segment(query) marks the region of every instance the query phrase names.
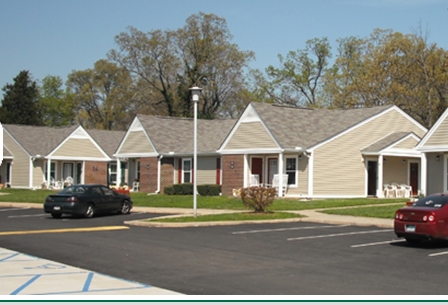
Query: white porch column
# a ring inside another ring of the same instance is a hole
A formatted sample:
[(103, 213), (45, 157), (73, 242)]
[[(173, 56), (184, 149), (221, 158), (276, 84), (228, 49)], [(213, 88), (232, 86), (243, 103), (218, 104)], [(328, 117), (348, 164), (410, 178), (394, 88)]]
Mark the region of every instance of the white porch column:
[(312, 152), (309, 156), (308, 154), (308, 196), (309, 198), (313, 197), (314, 194), (312, 193), (314, 192), (313, 188), (313, 184), (314, 174), (313, 176), (314, 168), (314, 155)]
[(278, 193), (278, 197), (282, 197), (283, 195), (283, 183), (284, 185), (283, 176), (283, 153), (281, 153), (279, 154), (278, 163), (278, 168), (279, 180)]
[(380, 154), (378, 157), (377, 168), (377, 176), (378, 174), (377, 183), (377, 191), (376, 189), (377, 197), (380, 198), (384, 198), (383, 181), (383, 156)]
[(421, 164), (420, 187), (420, 192), (418, 195), (422, 194), (426, 196), (428, 195), (427, 192), (427, 157), (426, 153), (422, 153), (421, 158)]
[(244, 175), (243, 180), (244, 178), (243, 188), (249, 187), (248, 186), (248, 172), (250, 167), (249, 164), (249, 157), (246, 153), (244, 156)]
[(51, 188), (50, 187), (51, 173), (51, 159), (48, 159), (47, 162), (47, 175), (46, 179), (47, 185), (47, 189)]
[(121, 178), (121, 162), (120, 158), (115, 159), (117, 160), (117, 169), (116, 176), (117, 174), (116, 183), (116, 187), (118, 188), (121, 184), (122, 183)]

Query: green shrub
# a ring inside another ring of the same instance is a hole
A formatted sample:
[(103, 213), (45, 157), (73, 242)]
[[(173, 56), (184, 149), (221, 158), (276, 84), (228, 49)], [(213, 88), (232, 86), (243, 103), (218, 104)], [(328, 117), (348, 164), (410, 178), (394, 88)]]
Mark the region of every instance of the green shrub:
[(164, 188), (164, 194), (167, 195), (174, 195), (174, 188), (171, 184), (171, 186), (168, 186)]
[(221, 185), (213, 184), (210, 184), (206, 185), (201, 185), (197, 186), (197, 190), (200, 195), (203, 196), (219, 196), (221, 192)]
[(267, 212), (267, 207), (272, 204), (275, 198), (277, 193), (275, 188), (256, 187), (250, 187), (248, 188), (243, 188), (241, 191), (241, 197), (244, 205), (249, 208), (254, 210), (254, 212), (258, 212), (262, 213)]

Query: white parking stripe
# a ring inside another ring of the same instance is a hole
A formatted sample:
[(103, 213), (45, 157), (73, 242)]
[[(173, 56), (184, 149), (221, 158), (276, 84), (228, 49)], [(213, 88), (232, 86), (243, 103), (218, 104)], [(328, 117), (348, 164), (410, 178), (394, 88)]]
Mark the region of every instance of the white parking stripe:
[(31, 215), (22, 215), (12, 216), (8, 216), (8, 218), (19, 218), (34, 217), (39, 217), (48, 215), (50, 214), (35, 214)]
[(0, 212), (19, 210), (26, 210), (31, 208), (26, 207), (24, 208), (12, 208), (0, 209)]
[(350, 246), (353, 248), (363, 247), (379, 245), (385, 244), (389, 244), (397, 242), (402, 242), (402, 240), (388, 240), (390, 241), (386, 241), (370, 243), (354, 245)]
[(441, 252), (429, 254), (428, 256), (433, 257), (435, 256), (448, 255), (448, 251), (444, 252)]
[(232, 232), (232, 234), (251, 234), (258, 233), (277, 232), (288, 231), (297, 230), (316, 229), (322, 228), (326, 228), (345, 227), (349, 225), (341, 225), (333, 226), (335, 225), (331, 226), (321, 226), (303, 227), (283, 228), (273, 229), (253, 230), (246, 231), (242, 231)]
[(380, 230), (360, 231), (354, 232), (340, 233), (324, 235), (310, 236), (309, 236), (293, 238), (289, 238), (286, 240), (291, 241), (299, 240), (314, 239), (321, 238), (334, 237), (351, 235), (370, 234), (376, 233), (389, 232), (394, 231), (390, 229), (385, 229), (384, 230)]

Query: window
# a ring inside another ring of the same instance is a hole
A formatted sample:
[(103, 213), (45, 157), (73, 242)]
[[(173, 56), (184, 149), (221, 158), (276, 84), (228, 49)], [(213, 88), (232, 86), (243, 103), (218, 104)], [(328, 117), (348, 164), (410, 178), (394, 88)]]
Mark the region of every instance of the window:
[(109, 168), (109, 182), (112, 184), (116, 184), (117, 182), (117, 163), (110, 163)]
[(192, 169), (191, 171), (192, 165), (191, 167), (192, 160), (190, 159), (183, 159), (182, 162), (182, 172), (183, 170), (182, 181), (184, 183), (190, 183), (193, 181), (191, 180), (192, 174)]
[(296, 185), (296, 180), (297, 162), (297, 158), (286, 158), (286, 173), (288, 176), (288, 185)]
[[(53, 162), (51, 162), (50, 177), (54, 179), (55, 179), (55, 163)], [(45, 165), (45, 175), (44, 179), (46, 180), (48, 176), (48, 162), (46, 162)]]
[(140, 161), (139, 159), (136, 163), (136, 177), (134, 178), (138, 179), (139, 182), (140, 180)]
[(72, 177), (73, 179), (73, 163), (63, 163), (63, 179), (66, 179), (68, 177)]

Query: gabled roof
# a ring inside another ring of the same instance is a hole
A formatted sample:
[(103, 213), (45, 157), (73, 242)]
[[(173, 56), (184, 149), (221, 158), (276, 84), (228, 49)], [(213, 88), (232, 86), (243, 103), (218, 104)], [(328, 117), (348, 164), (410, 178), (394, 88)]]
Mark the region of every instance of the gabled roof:
[(388, 148), (390, 148), (397, 143), (398, 143), (403, 140), (410, 137), (414, 137), (416, 142), (418, 142), (420, 138), (417, 136), (412, 132), (394, 132), (387, 136), (368, 146), (361, 150), (361, 152), (366, 153), (379, 153), (384, 150)]
[(415, 149), (422, 152), (442, 152), (448, 150), (448, 140), (447, 136), (448, 130), (448, 107), (444, 112), (439, 118), (433, 126), (425, 135)]
[(87, 130), (88, 134), (92, 137), (110, 158), (113, 158), (113, 155), (116, 151), (122, 139), (126, 133), (125, 131), (120, 131), (98, 130)]
[(67, 127), (58, 127), (36, 126), (24, 125), (2, 124), (4, 130), (10, 134), (17, 142), (30, 156), (43, 155), (43, 156), (48, 154), (76, 129), (80, 125), (75, 125)]
[[(171, 152), (175, 154), (189, 154), (193, 153), (194, 147), (194, 119), (186, 118), (169, 117), (151, 116), (139, 114), (137, 117), (140, 121), (156, 150), (160, 154), (166, 154)], [(197, 122), (197, 151), (202, 154), (215, 153), (226, 136), (234, 124), (236, 120), (232, 119), (222, 120), (202, 120), (200, 118)]]
[(3, 145), (3, 158), (7, 159), (11, 159), (13, 156), (11, 152)]
[(296, 147), (309, 148), (331, 138), (368, 119), (386, 110), (396, 106), (381, 106), (369, 108), (343, 109), (316, 109), (284, 106), (272, 104), (260, 103), (251, 103), (271, 132), (279, 144), (284, 148), (292, 148)]

